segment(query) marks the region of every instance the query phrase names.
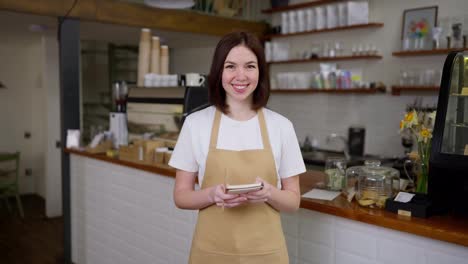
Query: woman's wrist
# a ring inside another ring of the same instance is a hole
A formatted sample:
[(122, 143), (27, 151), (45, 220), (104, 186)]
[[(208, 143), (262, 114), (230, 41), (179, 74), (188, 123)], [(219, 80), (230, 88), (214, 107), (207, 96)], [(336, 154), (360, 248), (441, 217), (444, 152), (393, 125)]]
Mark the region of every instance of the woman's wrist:
[(218, 186), (214, 185), (216, 186), (209, 187), (208, 190), (207, 194), (209, 203), (212, 204), (216, 203), (215, 202), (215, 197), (216, 187)]

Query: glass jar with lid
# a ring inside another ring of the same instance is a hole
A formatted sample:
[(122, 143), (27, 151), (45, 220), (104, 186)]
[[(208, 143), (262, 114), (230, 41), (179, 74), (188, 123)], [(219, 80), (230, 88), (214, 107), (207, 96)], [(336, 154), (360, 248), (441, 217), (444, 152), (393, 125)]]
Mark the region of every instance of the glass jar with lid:
[(374, 160), (366, 160), (364, 166), (357, 166), (351, 167), (346, 170), (346, 191), (349, 193), (353, 192), (353, 188), (356, 192), (356, 199), (361, 206), (376, 208), (384, 208), (386, 199), (393, 197), (398, 193), (400, 185), (400, 177), (399, 172), (395, 169), (388, 167), (381, 166), (380, 161)]

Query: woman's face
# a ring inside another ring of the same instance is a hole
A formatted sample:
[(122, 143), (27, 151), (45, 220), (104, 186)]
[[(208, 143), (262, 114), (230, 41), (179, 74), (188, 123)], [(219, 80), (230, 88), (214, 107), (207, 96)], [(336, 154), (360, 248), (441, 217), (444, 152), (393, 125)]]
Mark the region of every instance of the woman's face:
[(243, 45), (238, 45), (230, 50), (225, 61), (222, 76), (222, 85), (226, 92), (226, 99), (228, 104), (232, 101), (248, 101), (252, 103), (253, 93), (257, 86), (259, 77), (259, 73), (257, 57), (250, 49)]

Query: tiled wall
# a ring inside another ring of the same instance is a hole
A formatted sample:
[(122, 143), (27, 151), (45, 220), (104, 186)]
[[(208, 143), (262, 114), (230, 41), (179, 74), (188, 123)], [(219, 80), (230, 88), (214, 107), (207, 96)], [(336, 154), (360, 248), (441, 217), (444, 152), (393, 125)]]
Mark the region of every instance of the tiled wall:
[(71, 163), (72, 191), (72, 259), (76, 264), (137, 263), (187, 263), (193, 229), (196, 219), (196, 212), (180, 210), (174, 206), (172, 195), (174, 179), (104, 162), (73, 155)]
[[(72, 262), (79, 264), (146, 264), (153, 263), (182, 264), (187, 263), (191, 240), (196, 220), (196, 212), (176, 209), (171, 195), (175, 179), (79, 156), (72, 155), (71, 163), (72, 199)], [(468, 248), (362, 223), (309, 210), (302, 209), (296, 214), (282, 214), (283, 227), (287, 242), (291, 264), (371, 264), (467, 264)]]
[(291, 215), (283, 215), (284, 231), (288, 242), (291, 264), (412, 264), (468, 264), (468, 247), (459, 246), (444, 242), (372, 225), (305, 209), (301, 209), (298, 213)]
[[(366, 127), (365, 153), (388, 156), (403, 155), (403, 149), (399, 133), (399, 122), (403, 117), (406, 106), (415, 100), (415, 96), (365, 95), (324, 95), (320, 94), (306, 95), (284, 95), (279, 96), (273, 95), (268, 105), (271, 109), (280, 113), (291, 120), (295, 128), (298, 139), (302, 142), (307, 135), (314, 137), (318, 140), (321, 148), (341, 150), (343, 145), (338, 141), (327, 145), (326, 138), (330, 133), (336, 133), (347, 136), (348, 126), (359, 125)], [(437, 104), (437, 97), (430, 96), (422, 96), (424, 104), (433, 105)]]

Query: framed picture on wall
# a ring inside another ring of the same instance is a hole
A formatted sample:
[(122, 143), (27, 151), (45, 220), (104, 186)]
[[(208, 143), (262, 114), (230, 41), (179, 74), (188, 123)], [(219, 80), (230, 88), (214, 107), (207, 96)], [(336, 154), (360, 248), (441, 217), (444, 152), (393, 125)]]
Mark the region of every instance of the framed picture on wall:
[(432, 29), (436, 26), (438, 7), (436, 6), (430, 6), (428, 7), (410, 9), (404, 10), (403, 16), (402, 31), (401, 37), (403, 42), (403, 49), (432, 49)]

